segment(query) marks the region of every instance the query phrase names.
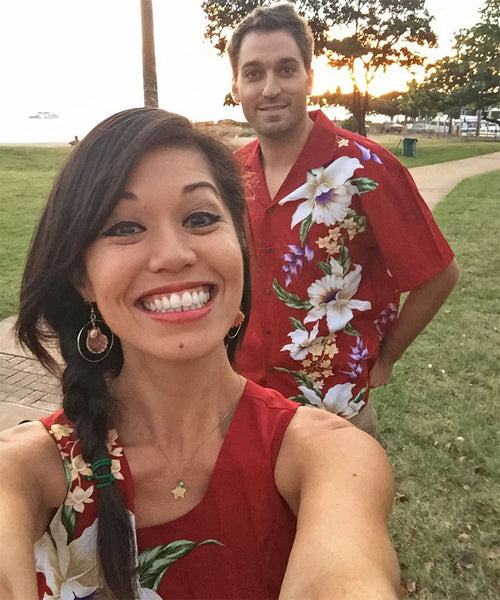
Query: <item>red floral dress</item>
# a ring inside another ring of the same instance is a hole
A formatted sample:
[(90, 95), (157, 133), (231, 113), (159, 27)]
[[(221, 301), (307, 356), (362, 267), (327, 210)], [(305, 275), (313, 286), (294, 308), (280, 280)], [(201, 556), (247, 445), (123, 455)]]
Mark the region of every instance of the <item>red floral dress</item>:
[[(142, 599), (242, 599), (253, 600), (277, 598), (295, 534), (296, 519), (277, 490), (274, 479), (274, 469), (284, 433), (298, 406), (273, 390), (262, 388), (249, 380), (222, 446), (206, 493), (201, 502), (185, 515), (171, 522), (137, 530), (138, 578)], [(35, 554), (40, 598), (70, 600), (96, 597), (99, 588), (96, 543), (98, 490), (93, 480), (85, 478), (93, 473), (82, 457), (79, 442), (73, 425), (61, 410), (42, 420), (58, 448), (67, 473), (68, 491), (65, 502), (58, 510), (45, 533), (35, 545)], [(134, 488), (124, 449), (114, 429), (108, 429), (108, 449), (119, 490), (134, 522)]]

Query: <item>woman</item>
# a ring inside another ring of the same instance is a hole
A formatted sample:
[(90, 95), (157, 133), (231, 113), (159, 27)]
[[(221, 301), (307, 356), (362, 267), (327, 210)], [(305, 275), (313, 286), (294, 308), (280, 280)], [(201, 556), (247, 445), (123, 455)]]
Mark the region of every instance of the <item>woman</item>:
[(56, 182), (32, 242), (23, 279), (18, 327), (19, 338), (45, 365), (56, 368), (46, 345), (56, 338), (66, 366), (62, 378), (64, 409), (38, 423), (23, 424), (3, 434), (0, 455), (2, 484), (0, 526), (0, 597), (12, 600), (43, 598), (188, 598), (247, 599), (396, 598), (397, 565), (385, 526), (391, 504), (392, 479), (384, 453), (375, 441), (333, 415), (296, 404), (239, 376), (231, 364), (249, 312), (249, 271), (244, 229), (244, 197), (231, 155), (216, 141), (199, 135), (185, 118), (153, 109), (134, 109), (114, 115), (96, 127), (75, 149)]

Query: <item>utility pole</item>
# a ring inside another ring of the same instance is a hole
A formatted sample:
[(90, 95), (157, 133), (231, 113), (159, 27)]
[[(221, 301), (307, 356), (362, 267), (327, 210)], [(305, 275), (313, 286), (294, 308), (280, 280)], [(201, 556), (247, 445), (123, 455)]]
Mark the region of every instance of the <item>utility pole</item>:
[(152, 0), (141, 0), (142, 45), (143, 71), (144, 105), (150, 108), (158, 108), (158, 95), (156, 69), (153, 14)]

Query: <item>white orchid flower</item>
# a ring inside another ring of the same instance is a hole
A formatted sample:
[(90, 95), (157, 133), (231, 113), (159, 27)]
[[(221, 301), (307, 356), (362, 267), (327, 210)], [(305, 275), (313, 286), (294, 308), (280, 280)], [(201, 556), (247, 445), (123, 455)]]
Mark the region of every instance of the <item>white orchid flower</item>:
[(357, 406), (350, 403), (352, 396), (352, 390), (355, 384), (353, 383), (345, 383), (343, 384), (339, 384), (329, 389), (323, 399), (323, 403), (326, 410), (335, 414), (338, 414), (348, 419), (354, 416), (358, 413)]
[(84, 530), (82, 535), (68, 544), (67, 539), (67, 532), (61, 521), (62, 506), (50, 525), (51, 536), (47, 532), (35, 543), (36, 571), (44, 574), (48, 587), (52, 593), (51, 597), (63, 600), (74, 600), (74, 598), (84, 598), (90, 595), (97, 589), (96, 584), (99, 576), (96, 552), (97, 520), (89, 527)]
[(292, 339), (292, 343), (286, 345), (281, 348), (281, 351), (289, 350), (291, 357), (295, 360), (303, 360), (309, 352), (309, 348), (315, 340), (317, 336), (320, 324), (316, 323), (311, 332), (306, 331), (299, 328), (287, 334)]
[(358, 194), (358, 189), (348, 181), (356, 170), (363, 167), (358, 159), (342, 156), (326, 167), (321, 167), (307, 171), (306, 183), (295, 190), (280, 201), (280, 205), (305, 198), (306, 200), (298, 206), (292, 218), (292, 228), (310, 215), (314, 223), (323, 223), (328, 226), (343, 221), (347, 215), (353, 194)]
[(306, 399), (308, 403), (319, 408), (325, 408), (325, 407), (320, 397), (312, 390), (304, 386), (298, 386), (298, 388), (302, 394)]
[(332, 274), (314, 282), (308, 289), (309, 298), (313, 307), (305, 318), (303, 323), (317, 321), (326, 315), (329, 332), (342, 330), (353, 317), (353, 309), (361, 311), (369, 310), (372, 304), (368, 301), (352, 299), (357, 291), (361, 280), (361, 265), (356, 265), (354, 269), (344, 276), (342, 267), (338, 261), (332, 259), (330, 263)]

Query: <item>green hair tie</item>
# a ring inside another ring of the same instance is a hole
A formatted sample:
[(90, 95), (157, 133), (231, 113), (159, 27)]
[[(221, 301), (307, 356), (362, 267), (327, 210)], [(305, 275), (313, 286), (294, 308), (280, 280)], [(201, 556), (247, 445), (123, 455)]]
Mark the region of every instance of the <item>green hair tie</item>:
[(111, 459), (107, 458), (103, 458), (105, 459), (100, 459), (91, 464), (91, 468), (93, 473), (92, 475), (86, 475), (83, 477), (87, 480), (91, 480), (94, 479), (98, 481), (97, 488), (103, 488), (108, 486), (112, 484), (117, 480), (115, 476), (111, 473), (100, 474), (95, 471), (102, 466), (107, 466), (111, 467), (112, 463)]

